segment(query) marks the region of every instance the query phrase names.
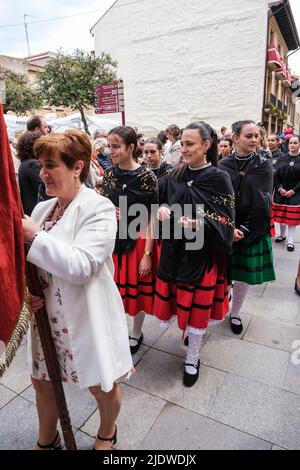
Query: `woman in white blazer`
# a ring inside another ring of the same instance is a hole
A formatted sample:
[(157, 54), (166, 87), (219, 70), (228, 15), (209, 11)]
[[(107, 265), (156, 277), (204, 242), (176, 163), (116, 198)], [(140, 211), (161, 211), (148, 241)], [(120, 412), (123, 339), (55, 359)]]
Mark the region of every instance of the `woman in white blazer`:
[[(60, 365), (62, 380), (78, 383), (81, 388), (88, 388), (95, 397), (100, 410), (101, 422), (94, 447), (97, 450), (109, 450), (116, 441), (116, 419), (120, 410), (121, 398), (120, 385), (115, 382), (131, 372), (133, 367), (129, 346), (127, 325), (121, 298), (114, 281), (112, 256), (117, 226), (114, 205), (83, 184), (88, 175), (91, 153), (91, 142), (83, 132), (71, 130), (61, 134), (53, 134), (41, 137), (35, 144), (34, 151), (41, 164), (41, 177), (45, 184), (47, 195), (56, 197), (36, 206), (31, 217), (23, 220), (24, 241), (31, 244), (27, 259), (38, 267), (39, 275), (44, 292), (45, 300), (35, 297), (31, 298), (31, 312), (36, 313), (45, 302)], [(36, 394), (39, 423), (39, 436), (36, 449), (60, 448), (60, 437), (56, 427), (58, 419), (55, 401), (40, 343), (34, 316), (31, 325), (28, 355), (33, 384)]]

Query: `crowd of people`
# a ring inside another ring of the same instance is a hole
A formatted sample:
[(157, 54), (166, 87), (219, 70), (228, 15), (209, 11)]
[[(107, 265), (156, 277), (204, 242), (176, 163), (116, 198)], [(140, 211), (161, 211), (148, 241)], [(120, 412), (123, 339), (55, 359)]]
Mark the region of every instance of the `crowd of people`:
[[(32, 381), (36, 394), (39, 422), (39, 437), (35, 449), (60, 449), (60, 438), (57, 428), (58, 417), (34, 317), (41, 306), (46, 305), (61, 370), (62, 381), (78, 383), (81, 388), (88, 388), (95, 398), (100, 412), (100, 422), (94, 449), (108, 451), (117, 440), (116, 420), (121, 406), (121, 392), (119, 382), (134, 373), (132, 357), (139, 349), (144, 338), (143, 327), (148, 315), (155, 315), (163, 328), (168, 327), (175, 318), (187, 351), (183, 367), (183, 385), (191, 388), (199, 378), (201, 342), (208, 326), (221, 323), (229, 313), (228, 324), (234, 334), (239, 335), (244, 331), (240, 310), (251, 286), (275, 280), (271, 239), (274, 221), (280, 224), (280, 233), (275, 240), (278, 244), (287, 241), (287, 251), (295, 251), (294, 237), (296, 228), (300, 223), (300, 138), (290, 130), (281, 135), (267, 135), (263, 127), (250, 120), (235, 122), (230, 130), (224, 127), (219, 134), (206, 122), (197, 121), (181, 129), (173, 123), (157, 135), (148, 138), (129, 126), (118, 126), (107, 133), (98, 131), (92, 139), (80, 131), (72, 130), (57, 134), (50, 131), (43, 119), (34, 116), (28, 123), (28, 131), (13, 145), (20, 162), (18, 175), (21, 197), (26, 216), (23, 221), (24, 238), (30, 247), (27, 259), (38, 267), (44, 298), (30, 297), (30, 309), (33, 315), (30, 331), (29, 352)], [(300, 264), (294, 291), (300, 296)], [(127, 331), (126, 314), (133, 318), (132, 332)]]

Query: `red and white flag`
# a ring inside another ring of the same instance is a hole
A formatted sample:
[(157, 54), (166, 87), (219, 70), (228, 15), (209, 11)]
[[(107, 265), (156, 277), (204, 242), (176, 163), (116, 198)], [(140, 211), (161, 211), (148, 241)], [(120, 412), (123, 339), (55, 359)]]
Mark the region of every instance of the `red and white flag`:
[(1, 102), (0, 104), (0, 377), (2, 376), (6, 368), (12, 360), (28, 327), (28, 312), (24, 304), (25, 288), (25, 263), (24, 244), (21, 219), (21, 202), (16, 180), (13, 162)]

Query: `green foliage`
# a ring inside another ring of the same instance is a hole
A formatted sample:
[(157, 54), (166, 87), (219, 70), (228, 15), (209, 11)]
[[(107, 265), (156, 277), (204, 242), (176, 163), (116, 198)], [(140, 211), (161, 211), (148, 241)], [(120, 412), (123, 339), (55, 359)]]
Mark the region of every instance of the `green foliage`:
[[(39, 75), (38, 80), (40, 92), (47, 103), (52, 106), (62, 106), (70, 108), (74, 110), (79, 110), (85, 123), (84, 110), (93, 105), (94, 101), (94, 86), (98, 84), (108, 84), (117, 80), (116, 72), (117, 62), (113, 60), (109, 54), (102, 53), (100, 57), (94, 58), (87, 52), (77, 49), (71, 54), (66, 54), (59, 50), (57, 57), (47, 63), (43, 72)], [(85, 122), (86, 132), (87, 127)]]
[(19, 115), (25, 114), (26, 112), (33, 111), (40, 108), (42, 105), (42, 99), (39, 93), (30, 83), (26, 75), (17, 74), (0, 66), (0, 81), (5, 82), (5, 103), (3, 103), (3, 108), (5, 113), (8, 111), (12, 111)]

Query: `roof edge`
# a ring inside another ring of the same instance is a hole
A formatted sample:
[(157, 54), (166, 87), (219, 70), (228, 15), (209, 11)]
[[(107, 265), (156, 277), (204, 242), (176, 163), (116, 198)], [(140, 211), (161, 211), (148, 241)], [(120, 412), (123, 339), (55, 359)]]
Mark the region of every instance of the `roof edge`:
[(90, 34), (93, 34), (93, 31), (95, 27), (107, 14), (113, 7), (117, 4), (118, 0), (115, 0), (115, 1), (104, 13), (91, 28), (90, 30)]

